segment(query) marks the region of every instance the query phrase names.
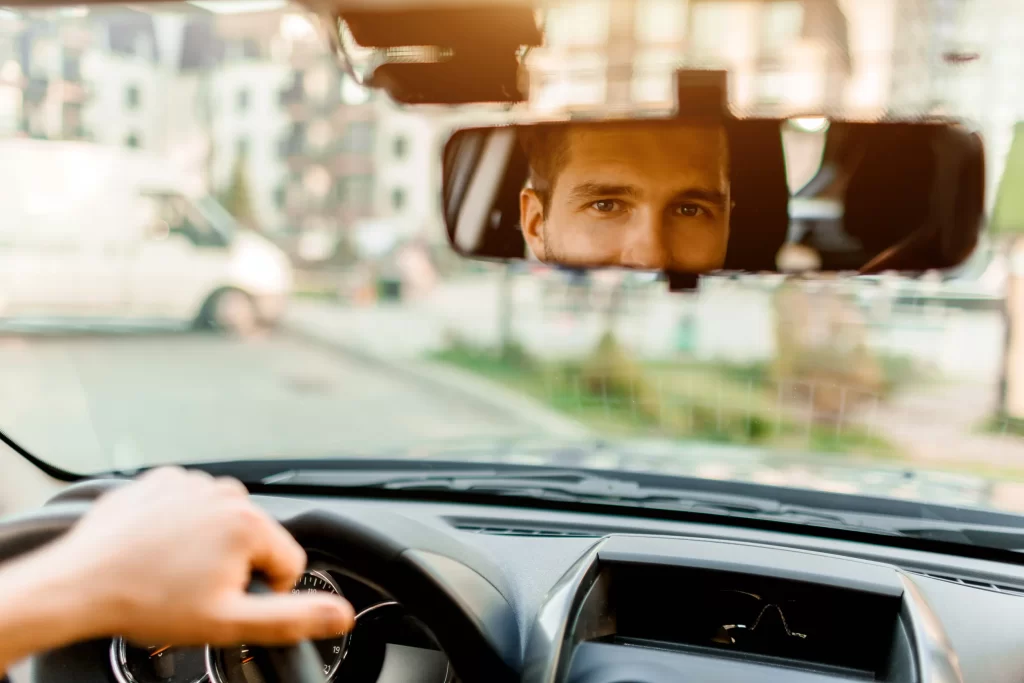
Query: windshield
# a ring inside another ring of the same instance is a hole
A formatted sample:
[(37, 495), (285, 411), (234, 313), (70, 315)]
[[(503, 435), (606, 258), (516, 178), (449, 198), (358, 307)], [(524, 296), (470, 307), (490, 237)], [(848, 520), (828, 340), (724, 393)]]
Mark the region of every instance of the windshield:
[(795, 117), (785, 132), (790, 187), (801, 187), (817, 174), (828, 115), (870, 120), (938, 114), (958, 117), (985, 139), (988, 226), (983, 246), (962, 268), (917, 278), (791, 279), (776, 275), (702, 278), (696, 291), (671, 293), (658, 275), (614, 270), (588, 271), (463, 260), (448, 247), (441, 207), (441, 152), (452, 126), (495, 123), (512, 114), (490, 107), (404, 109), (347, 77), (305, 11), (283, 3), (194, 3), (0, 10), (0, 156), (20, 161), (0, 176), (0, 431), (26, 451), (68, 472), (87, 473), (171, 463), (272, 459), (429, 458), (653, 471), (1024, 511), (1024, 308), (1016, 233), (1024, 228), (1024, 159), (1021, 31), (1024, 9), (1015, 2), (580, 0), (554, 3), (543, 16), (547, 44), (527, 54), (531, 91), (527, 109), (539, 114), (634, 109), (648, 114), (672, 110), (672, 70), (680, 65), (728, 69), (730, 106), (742, 116)]

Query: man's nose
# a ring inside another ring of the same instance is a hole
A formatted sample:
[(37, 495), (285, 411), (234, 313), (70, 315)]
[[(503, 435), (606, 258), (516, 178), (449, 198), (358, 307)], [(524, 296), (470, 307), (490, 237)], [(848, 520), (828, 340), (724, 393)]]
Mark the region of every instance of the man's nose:
[(633, 223), (628, 229), (620, 261), (622, 266), (641, 269), (664, 270), (669, 264), (667, 244), (665, 238), (665, 228), (663, 218), (659, 212), (640, 212)]

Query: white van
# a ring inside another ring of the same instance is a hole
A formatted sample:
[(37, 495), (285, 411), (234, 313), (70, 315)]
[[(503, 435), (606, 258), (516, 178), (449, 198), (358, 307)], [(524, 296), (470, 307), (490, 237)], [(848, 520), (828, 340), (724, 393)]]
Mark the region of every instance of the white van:
[(0, 319), (35, 318), (72, 318), (178, 320), (242, 332), (261, 324), (274, 324), (281, 315), (292, 285), (292, 273), (286, 255), (268, 240), (242, 227), (213, 199), (198, 192), (189, 179), (164, 160), (140, 152), (85, 143), (30, 140), (0, 140)]

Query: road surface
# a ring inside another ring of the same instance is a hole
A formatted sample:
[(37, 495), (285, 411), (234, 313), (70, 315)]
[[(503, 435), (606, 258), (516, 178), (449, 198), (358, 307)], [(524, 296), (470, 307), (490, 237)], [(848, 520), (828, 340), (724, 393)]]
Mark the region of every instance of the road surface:
[(386, 367), (368, 365), (343, 354), (280, 333), (247, 341), (209, 334), (153, 334), (53, 336), (0, 336), (0, 430), (32, 453), (63, 468), (78, 472), (133, 468), (158, 463), (280, 457), (321, 457), (375, 453), (384, 449), (472, 438), (522, 435), (531, 429), (495, 408), (444, 394)]

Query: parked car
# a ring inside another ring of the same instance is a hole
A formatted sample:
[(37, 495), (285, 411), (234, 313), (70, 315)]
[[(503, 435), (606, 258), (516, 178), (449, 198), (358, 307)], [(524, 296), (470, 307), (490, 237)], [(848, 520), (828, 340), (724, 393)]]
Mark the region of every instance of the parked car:
[[(171, 320), (241, 332), (278, 321), (292, 286), (292, 272), (286, 255), (267, 239), (240, 226), (214, 199), (198, 190), (194, 177), (176, 170), (165, 160), (140, 152), (85, 143), (32, 140), (11, 140), (0, 142), (0, 155), (5, 159), (0, 177), (0, 319), (52, 318)], [(37, 182), (42, 176), (50, 180), (44, 188)]]

